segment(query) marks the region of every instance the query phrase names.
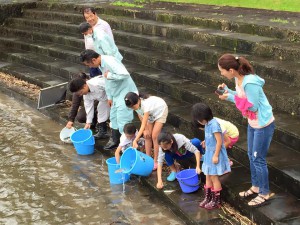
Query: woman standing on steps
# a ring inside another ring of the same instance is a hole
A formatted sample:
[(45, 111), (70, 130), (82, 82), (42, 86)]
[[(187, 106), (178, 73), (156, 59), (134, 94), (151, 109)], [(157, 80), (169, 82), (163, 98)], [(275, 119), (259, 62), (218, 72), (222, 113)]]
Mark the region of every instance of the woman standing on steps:
[(218, 67), (222, 75), (229, 79), (235, 78), (235, 91), (231, 90), (223, 83), (217, 87), (225, 90), (224, 94), (219, 95), (219, 99), (230, 101), (236, 104), (237, 109), (241, 111), (242, 115), (248, 119), (247, 139), (248, 145), (248, 154), (250, 165), (252, 187), (245, 191), (238, 193), (242, 197), (250, 197), (257, 196), (248, 203), (249, 206), (259, 206), (267, 203), (271, 196), (269, 190), (268, 170), (266, 160), (266, 156), (271, 142), (275, 127), (274, 122), (274, 118), (271, 106), (263, 90), (264, 80), (254, 73), (253, 67), (250, 64), (244, 57), (236, 57), (230, 54), (224, 54), (218, 61)]

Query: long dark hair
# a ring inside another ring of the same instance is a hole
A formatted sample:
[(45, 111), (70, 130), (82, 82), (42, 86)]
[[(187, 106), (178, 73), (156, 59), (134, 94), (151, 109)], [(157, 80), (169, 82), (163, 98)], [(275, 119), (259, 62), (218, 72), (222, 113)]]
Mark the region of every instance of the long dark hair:
[(128, 92), (125, 97), (124, 100), (127, 107), (131, 107), (137, 104), (140, 98), (141, 99), (146, 99), (150, 96), (147, 94), (140, 93), (139, 95), (133, 92)]
[(243, 57), (236, 56), (229, 54), (225, 54), (221, 56), (218, 61), (218, 65), (223, 69), (227, 70), (232, 69), (236, 70), (240, 75), (243, 75), (254, 74), (254, 70), (248, 60), (247, 60)]
[[(178, 146), (177, 142), (175, 138), (170, 132), (166, 131), (162, 131), (158, 136), (158, 144), (164, 143), (169, 144), (172, 142), (171, 140), (173, 140), (170, 151), (173, 153), (177, 152), (178, 150)], [(163, 152), (166, 152), (166, 150), (162, 149)]]

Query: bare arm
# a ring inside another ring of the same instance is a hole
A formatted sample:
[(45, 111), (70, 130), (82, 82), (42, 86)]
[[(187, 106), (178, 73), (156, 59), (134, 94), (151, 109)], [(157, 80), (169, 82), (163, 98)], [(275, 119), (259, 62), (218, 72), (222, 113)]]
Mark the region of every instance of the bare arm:
[(117, 164), (121, 163), (120, 162), (120, 154), (122, 147), (120, 146), (119, 145), (115, 152), (115, 156)]
[(137, 142), (142, 135), (144, 131), (147, 124), (147, 123), (149, 116), (149, 112), (145, 112), (141, 122), (141, 126), (137, 135), (134, 141), (134, 142), (138, 143)]
[(157, 188), (159, 189), (163, 188), (163, 183), (162, 178), (161, 174), (162, 176), (162, 164), (158, 164), (157, 173)]

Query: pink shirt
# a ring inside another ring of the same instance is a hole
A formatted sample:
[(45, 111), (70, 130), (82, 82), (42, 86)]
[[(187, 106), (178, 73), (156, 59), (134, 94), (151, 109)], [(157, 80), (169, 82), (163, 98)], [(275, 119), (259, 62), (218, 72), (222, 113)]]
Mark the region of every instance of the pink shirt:
[[(262, 128), (267, 126), (273, 122), (274, 120), (274, 116), (272, 116), (272, 117), (268, 123), (264, 126), (259, 126), (258, 119), (258, 114), (259, 113), (255, 112), (256, 117), (257, 118), (253, 119), (248, 118), (248, 122), (251, 127), (254, 128)], [(240, 98), (247, 98), (247, 97), (243, 88), (243, 87), (238, 85), (237, 80), (236, 81), (236, 87), (235, 87), (237, 95)]]

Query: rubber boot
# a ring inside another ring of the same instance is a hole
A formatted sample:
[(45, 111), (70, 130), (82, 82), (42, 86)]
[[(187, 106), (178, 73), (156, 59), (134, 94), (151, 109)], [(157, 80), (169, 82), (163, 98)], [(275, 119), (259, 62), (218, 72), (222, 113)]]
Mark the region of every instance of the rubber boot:
[(95, 139), (105, 139), (109, 137), (109, 134), (107, 132), (107, 123), (105, 122), (101, 122), (103, 123), (99, 123), (96, 125), (97, 131), (98, 132), (94, 135)]
[(212, 194), (211, 187), (206, 187), (206, 184), (204, 187), (205, 194), (205, 198), (199, 203), (199, 207), (204, 208), (205, 208), (205, 205), (210, 202), (212, 198)]
[(118, 147), (118, 146), (120, 142), (120, 138), (121, 134), (120, 134), (119, 130), (115, 129), (111, 129), (112, 131), (112, 135), (108, 142), (104, 148), (104, 150), (112, 150)]
[(209, 210), (216, 209), (216, 208), (220, 208), (221, 204), (221, 199), (220, 197), (221, 189), (219, 190), (213, 190), (212, 193), (212, 198), (210, 202), (205, 205), (205, 208)]

